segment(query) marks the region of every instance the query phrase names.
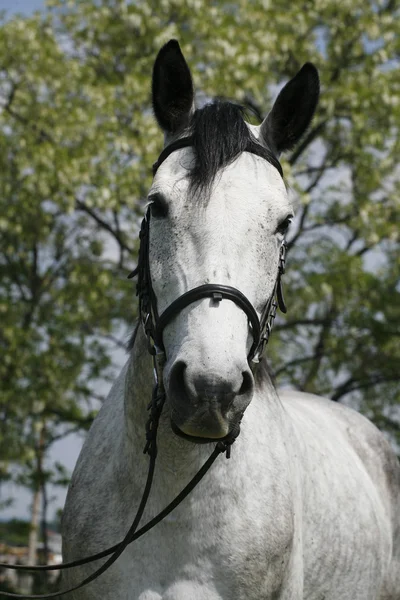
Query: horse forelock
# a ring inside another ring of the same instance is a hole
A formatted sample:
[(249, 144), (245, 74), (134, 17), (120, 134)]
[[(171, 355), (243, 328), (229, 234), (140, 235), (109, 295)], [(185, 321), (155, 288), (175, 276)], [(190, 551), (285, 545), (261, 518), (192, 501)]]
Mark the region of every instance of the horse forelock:
[(193, 142), (195, 161), (189, 175), (191, 188), (195, 191), (209, 189), (218, 171), (233, 162), (240, 154), (248, 149), (250, 143), (256, 144), (258, 154), (264, 158), (273, 165), (272, 151), (260, 144), (249, 128), (244, 118), (245, 114), (245, 107), (229, 102), (216, 99), (193, 113), (189, 127), (190, 135)]

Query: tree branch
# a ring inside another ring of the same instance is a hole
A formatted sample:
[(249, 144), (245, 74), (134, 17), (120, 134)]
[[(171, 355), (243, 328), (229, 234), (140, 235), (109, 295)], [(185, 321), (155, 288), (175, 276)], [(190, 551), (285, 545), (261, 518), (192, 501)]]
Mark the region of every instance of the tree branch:
[(344, 383), (340, 385), (337, 389), (331, 396), (331, 400), (338, 401), (343, 397), (351, 392), (371, 387), (385, 383), (394, 382), (400, 381), (400, 374), (392, 377), (384, 377), (384, 376), (372, 378), (365, 380), (361, 381), (353, 377), (349, 377)]
[(311, 355), (307, 356), (294, 359), (293, 360), (288, 362), (283, 366), (274, 372), (274, 377), (276, 378), (283, 373), (289, 369), (290, 367), (295, 366), (311, 361), (315, 360), (315, 355)]
[(323, 357), (324, 355), (326, 340), (333, 322), (337, 313), (335, 309), (331, 306), (327, 312), (324, 323), (322, 326), (318, 340), (314, 348), (314, 360), (308, 372), (303, 379), (302, 383), (300, 385), (300, 390), (308, 391), (307, 389), (317, 374)]
[(20, 292), (22, 299), (26, 302), (30, 301), (29, 300), (25, 293), (19, 278), (14, 269), (15, 266), (6, 252), (2, 252), (2, 254), (11, 269), (12, 274), (10, 277), (11, 281), (13, 281), (17, 286)]
[(77, 209), (82, 211), (89, 215), (99, 226), (110, 233), (114, 238), (117, 242), (121, 248), (132, 254), (133, 254), (133, 248), (129, 247), (122, 238), (122, 234), (117, 232), (92, 209), (88, 207), (85, 203), (78, 199), (76, 199), (76, 205)]
[(22, 116), (11, 108), (8, 103), (4, 107), (5, 111), (16, 120), (22, 124), (28, 126), (33, 131), (39, 135), (39, 142), (46, 141), (54, 142), (53, 138), (43, 129), (36, 126), (36, 124), (32, 124), (28, 119)]
[(322, 326), (326, 324), (327, 320), (326, 318), (322, 319), (300, 319), (291, 321), (287, 321), (281, 324), (274, 324), (274, 331), (282, 331), (295, 328), (295, 327), (303, 325), (318, 326)]
[(326, 119), (313, 128), (308, 134), (303, 141), (297, 148), (293, 153), (289, 160), (289, 164), (294, 165), (299, 158), (311, 143), (315, 139), (318, 137), (328, 123), (328, 119)]
[(302, 234), (303, 234), (304, 230), (304, 223), (309, 212), (311, 204), (311, 202), (302, 206), (302, 213), (300, 219), (297, 231), (295, 235), (287, 242), (287, 247), (288, 253)]

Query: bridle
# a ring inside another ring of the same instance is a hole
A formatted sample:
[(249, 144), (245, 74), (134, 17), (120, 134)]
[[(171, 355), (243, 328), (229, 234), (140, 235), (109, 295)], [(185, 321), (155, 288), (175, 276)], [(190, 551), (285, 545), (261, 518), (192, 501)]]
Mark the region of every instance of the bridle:
[[(150, 458), (147, 478), (141, 500), (131, 527), (122, 541), (103, 551), (81, 559), (56, 565), (25, 566), (0, 563), (0, 567), (23, 571), (51, 571), (77, 567), (110, 556), (104, 564), (74, 587), (54, 593), (38, 595), (20, 595), (2, 591), (0, 596), (23, 599), (46, 599), (55, 598), (81, 588), (94, 580), (107, 570), (125, 550), (127, 546), (150, 530), (180, 504), (202, 479), (219, 455), (224, 452), (229, 459), (231, 447), (239, 433), (239, 428), (218, 442), (210, 456), (192, 479), (171, 503), (145, 525), (138, 529), (151, 490), (157, 454), (157, 432), (159, 420), (165, 400), (165, 393), (163, 381), (163, 371), (166, 358), (162, 332), (177, 314), (192, 303), (205, 298), (210, 298), (217, 303), (224, 299), (231, 300), (245, 312), (250, 326), (253, 342), (248, 355), (248, 361), (254, 370), (261, 359), (266, 345), (269, 339), (278, 306), (283, 313), (287, 313), (282, 291), (281, 277), (285, 271), (286, 243), (282, 242), (280, 249), (278, 272), (272, 294), (259, 318), (252, 304), (241, 291), (233, 287), (214, 283), (201, 285), (184, 293), (176, 299), (159, 315), (157, 307), (157, 299), (152, 285), (149, 256), (149, 233), (151, 213), (149, 206), (141, 224), (138, 266), (128, 277), (138, 276), (137, 293), (139, 300), (139, 315), (148, 343), (148, 350), (153, 359), (154, 375), (154, 383), (152, 399), (149, 405), (150, 414), (146, 424), (146, 443), (144, 451)], [(153, 175), (172, 152), (192, 145), (191, 136), (174, 141), (163, 150), (153, 168)], [(266, 150), (253, 140), (249, 140), (245, 151), (266, 158)], [(267, 159), (283, 176), (281, 165), (272, 153)]]
[[(218, 303), (223, 299), (231, 300), (244, 311), (250, 324), (253, 342), (248, 355), (248, 363), (259, 363), (270, 335), (278, 306), (282, 312), (286, 314), (286, 308), (283, 296), (281, 278), (285, 271), (286, 244), (284, 240), (280, 247), (279, 263), (277, 276), (273, 291), (259, 319), (256, 311), (252, 304), (242, 292), (236, 288), (230, 286), (213, 283), (204, 284), (187, 291), (176, 299), (159, 315), (156, 296), (152, 284), (149, 256), (149, 236), (151, 216), (151, 206), (149, 206), (141, 224), (139, 258), (137, 267), (128, 277), (138, 276), (137, 294), (139, 298), (139, 309), (140, 317), (148, 342), (148, 349), (151, 354), (165, 354), (163, 339), (163, 332), (165, 328), (179, 312), (194, 302), (206, 298), (211, 298), (214, 302)], [(165, 148), (157, 161), (153, 166), (154, 176), (161, 165), (172, 152), (193, 145), (191, 136), (176, 140)], [(265, 149), (251, 139), (245, 151), (265, 157)], [(271, 154), (268, 160), (282, 173), (282, 169), (278, 160)]]

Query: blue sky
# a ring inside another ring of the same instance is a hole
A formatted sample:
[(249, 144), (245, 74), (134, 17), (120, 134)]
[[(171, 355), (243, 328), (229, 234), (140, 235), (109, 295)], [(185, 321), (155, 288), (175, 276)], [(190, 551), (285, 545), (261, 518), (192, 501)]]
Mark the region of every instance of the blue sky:
[(45, 8), (45, 0), (0, 0), (0, 10), (5, 10), (8, 16), (18, 13), (29, 15), (35, 11), (40, 10)]
[[(5, 485), (0, 488), (0, 501), (4, 500), (10, 496), (14, 499), (13, 503), (9, 508), (0, 511), (0, 520), (12, 518), (18, 518), (29, 519), (32, 497), (31, 493), (23, 488), (12, 485)], [(74, 467), (83, 443), (83, 436), (71, 435), (64, 439), (55, 443), (51, 448), (49, 465), (55, 461), (60, 462), (72, 473)], [(67, 489), (50, 486), (49, 493), (50, 504), (47, 518), (52, 519), (57, 508), (62, 508), (65, 502), (66, 493)]]

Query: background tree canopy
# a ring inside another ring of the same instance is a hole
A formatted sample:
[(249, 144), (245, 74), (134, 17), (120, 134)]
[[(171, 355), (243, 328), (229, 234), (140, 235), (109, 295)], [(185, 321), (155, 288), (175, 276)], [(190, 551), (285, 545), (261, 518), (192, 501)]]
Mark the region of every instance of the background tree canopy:
[(161, 44), (177, 37), (194, 73), (199, 102), (220, 94), (246, 105), (260, 118), (268, 112), (276, 92), (307, 60), (317, 64), (321, 78), (321, 102), (311, 129), (300, 144), (283, 162), (286, 178), (299, 206), (289, 237), (288, 269), (285, 278), (288, 317), (278, 321), (268, 353), (278, 382), (354, 404), (400, 443), (400, 351), (399, 226), (400, 20), (396, 1), (337, 0), (248, 0), (211, 2), (204, 0), (75, 0), (52, 0), (46, 13), (29, 18), (4, 19), (0, 26), (0, 344), (1, 350), (0, 449), (2, 477), (10, 476), (10, 465), (19, 465), (17, 475), (34, 490), (60, 475), (56, 468), (45, 471), (42, 463), (54, 439), (91, 424), (95, 400), (107, 391), (115, 349), (132, 329), (136, 308), (132, 286), (125, 279), (136, 260), (138, 226), (150, 183), (150, 168), (162, 146), (162, 134), (158, 131), (151, 112), (150, 83), (152, 64)]

